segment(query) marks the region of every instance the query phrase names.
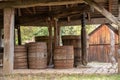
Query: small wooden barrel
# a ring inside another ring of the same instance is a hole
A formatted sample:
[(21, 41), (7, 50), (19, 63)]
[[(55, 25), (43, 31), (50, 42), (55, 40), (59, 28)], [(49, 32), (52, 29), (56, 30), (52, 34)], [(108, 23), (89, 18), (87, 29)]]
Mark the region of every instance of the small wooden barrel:
[(27, 69), (28, 68), (27, 61), (27, 50), (25, 46), (23, 45), (19, 45), (21, 46), (15, 46), (14, 53), (14, 68), (17, 69)]
[(59, 46), (55, 48), (54, 55), (54, 67), (57, 68), (73, 68), (74, 60), (74, 55), (73, 46)]
[(47, 67), (47, 47), (45, 42), (31, 42), (33, 43), (29, 43), (28, 46), (28, 58), (29, 68), (32, 69), (42, 69)]

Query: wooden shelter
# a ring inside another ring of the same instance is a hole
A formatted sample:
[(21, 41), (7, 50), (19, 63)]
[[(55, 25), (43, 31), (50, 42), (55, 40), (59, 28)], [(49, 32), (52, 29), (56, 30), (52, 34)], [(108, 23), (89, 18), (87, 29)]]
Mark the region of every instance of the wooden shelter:
[(92, 62), (91, 61), (106, 62), (111, 62), (110, 59), (109, 55), (111, 50), (110, 50), (111, 48), (111, 37), (113, 34), (113, 38), (112, 39), (114, 40), (113, 43), (114, 41), (114, 46), (113, 46), (115, 50), (115, 52), (113, 53), (116, 60), (117, 60), (117, 56), (118, 44), (118, 30), (109, 24), (103, 24), (101, 25), (94, 30), (89, 34), (89, 51), (88, 55), (89, 53), (88, 57), (88, 61)]
[[(49, 30), (49, 40), (50, 38), (49, 44), (51, 44), (49, 47), (49, 52), (52, 53), (52, 25), (54, 28), (54, 36), (55, 46), (58, 46), (59, 44), (59, 35), (60, 26), (65, 25), (78, 25), (78, 24), (82, 25), (81, 38), (83, 63), (84, 65), (86, 62), (86, 37), (85, 24), (91, 24), (111, 23), (111, 22), (119, 26), (119, 35), (120, 33), (120, 20), (119, 22), (120, 16), (120, 2), (118, 2), (119, 0), (76, 0), (0, 0), (0, 24), (1, 28), (4, 28), (4, 60), (3, 67), (4, 73), (12, 73), (13, 69), (13, 65), (14, 59), (13, 60), (14, 54), (14, 28), (18, 28), (19, 44), (21, 44), (20, 31), (20, 27), (21, 25), (26, 26), (48, 26)], [(118, 18), (119, 16), (119, 20)]]

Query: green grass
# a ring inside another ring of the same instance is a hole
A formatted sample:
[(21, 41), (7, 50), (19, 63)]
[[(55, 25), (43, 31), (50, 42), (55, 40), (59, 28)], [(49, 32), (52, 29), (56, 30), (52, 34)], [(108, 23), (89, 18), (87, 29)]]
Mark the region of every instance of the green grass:
[(120, 75), (115, 74), (113, 75), (97, 75), (99, 74), (93, 75), (71, 75), (57, 74), (24, 74), (26, 75), (21, 74), (17, 74), (15, 75), (11, 75), (3, 76), (3, 78), (0, 78), (0, 80), (120, 80)]

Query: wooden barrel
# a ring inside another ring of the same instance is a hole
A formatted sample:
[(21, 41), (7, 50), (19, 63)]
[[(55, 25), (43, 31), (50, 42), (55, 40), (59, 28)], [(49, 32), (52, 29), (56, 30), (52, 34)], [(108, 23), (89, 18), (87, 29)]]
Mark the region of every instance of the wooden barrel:
[[(66, 35), (66, 36), (62, 36), (62, 42), (63, 42), (63, 45), (72, 45), (74, 47), (74, 66), (80, 65), (79, 64), (82, 64), (82, 54), (81, 54), (81, 37), (79, 35)], [(88, 38), (87, 39), (88, 40)], [(89, 44), (87, 43), (87, 44)], [(88, 42), (88, 41), (87, 41)]]
[[(49, 40), (49, 36), (36, 36), (35, 39), (36, 42), (46, 42), (47, 44), (47, 56), (48, 60), (47, 58), (47, 63), (48, 65), (50, 60), (49, 47), (49, 42), (48, 44)], [(54, 39), (53, 37), (52, 44), (52, 52), (54, 52)]]
[(14, 68), (17, 69), (27, 69), (28, 68), (27, 61), (27, 50), (25, 46), (23, 45), (19, 45), (21, 46), (15, 46), (14, 53)]
[(47, 66), (47, 47), (45, 42), (31, 42), (33, 43), (29, 43), (28, 46), (28, 58), (29, 68), (32, 69), (40, 69), (48, 67)]
[(57, 68), (73, 68), (74, 60), (74, 55), (73, 46), (59, 46), (55, 48), (54, 55), (54, 67)]

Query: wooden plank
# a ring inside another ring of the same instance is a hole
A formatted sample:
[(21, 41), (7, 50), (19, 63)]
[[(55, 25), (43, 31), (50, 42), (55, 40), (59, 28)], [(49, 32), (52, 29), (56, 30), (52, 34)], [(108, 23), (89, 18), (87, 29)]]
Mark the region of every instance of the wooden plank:
[(14, 9), (12, 8), (5, 8), (4, 11), (4, 56), (3, 69), (5, 74), (9, 74), (12, 73), (13, 69), (14, 59)]
[(8, 2), (10, 1), (6, 2), (1, 2), (0, 4), (0, 8), (10, 7), (17, 8), (25, 8), (29, 7), (42, 6), (51, 6), (62, 5), (75, 4), (82, 3), (85, 1), (81, 0), (17, 0), (13, 2)]

